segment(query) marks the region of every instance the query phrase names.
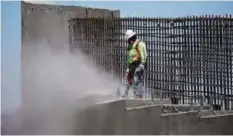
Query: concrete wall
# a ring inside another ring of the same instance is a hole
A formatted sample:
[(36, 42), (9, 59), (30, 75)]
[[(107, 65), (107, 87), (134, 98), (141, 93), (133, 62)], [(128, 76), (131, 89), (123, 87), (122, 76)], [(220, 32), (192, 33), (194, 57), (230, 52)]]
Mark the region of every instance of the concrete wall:
[(232, 135), (233, 133), (232, 127), (233, 119), (233, 114), (228, 114), (219, 116), (215, 116), (209, 117), (210, 116), (199, 117), (199, 116), (198, 112), (194, 112), (177, 114), (173, 114), (164, 116), (162, 116), (163, 123), (162, 130), (162, 134), (167, 135), (191, 135), (189, 134), (196, 135)]
[(52, 5), (38, 4), (34, 4), (22, 2), (21, 4), (22, 10), (22, 42), (24, 43), (31, 42), (35, 43), (36, 42), (41, 42), (42, 40), (54, 45), (59, 46), (63, 46), (64, 44), (68, 44), (68, 29), (68, 21), (70, 18), (77, 17), (83, 18), (90, 17), (119, 17), (120, 15), (120, 11), (116, 11), (104, 9), (97, 9), (89, 8), (74, 6), (60, 6)]
[(177, 113), (162, 114), (161, 105), (148, 106), (133, 108), (129, 110), (123, 108), (127, 106), (127, 101), (121, 100), (120, 101), (110, 102), (96, 105), (91, 107), (87, 110), (83, 112), (80, 116), (82, 120), (78, 120), (79, 124), (77, 128), (76, 134), (82, 134), (101, 135), (105, 134), (110, 135), (115, 135), (113, 134), (122, 135), (126, 134), (135, 135), (188, 135), (199, 134), (204, 135), (219, 134), (217, 135), (226, 134), (233, 134), (232, 123), (233, 125), (233, 114), (227, 114), (219, 116), (201, 116), (197, 111)]
[(33, 101), (37, 101), (35, 99), (31, 100), (31, 98), (26, 96), (32, 96), (37, 94), (32, 94), (33, 85), (27, 75), (28, 73), (32, 77), (36, 78), (37, 74), (33, 69), (28, 68), (29, 65), (33, 65), (30, 60), (33, 55), (36, 55), (31, 52), (30, 47), (44, 44), (50, 46), (54, 52), (58, 52), (63, 49), (68, 50), (69, 46), (69, 25), (68, 21), (70, 18), (77, 17), (83, 18), (90, 17), (120, 17), (120, 11), (115, 11), (104, 9), (98, 9), (88, 8), (76, 6), (61, 6), (41, 4), (33, 4), (29, 3), (21, 2), (21, 6), (22, 26), (22, 38), (21, 61), (21, 80), (22, 88), (21, 86), (22, 94), (22, 102), (24, 106)]
[[(26, 126), (21, 132), (20, 134), (72, 134), (72, 128), (65, 130), (61, 130), (61, 128), (54, 128), (56, 125), (48, 123), (48, 126), (53, 127), (53, 128), (55, 132), (52, 132), (45, 126), (40, 123), (48, 120), (45, 114), (45, 111), (41, 110), (46, 103), (41, 104), (39, 103), (44, 101), (43, 96), (47, 94), (45, 94), (41, 95), (41, 91), (44, 85), (41, 85), (42, 88), (36, 88), (35, 85), (38, 87), (36, 82), (39, 75), (36, 69), (30, 68), (36, 63), (33, 58), (39, 50), (35, 50), (31, 51), (31, 47), (43, 45), (47, 45), (51, 48), (54, 53), (59, 53), (60, 50), (69, 50), (69, 27), (68, 20), (73, 17), (85, 18), (88, 17), (120, 17), (120, 11), (115, 11), (104, 9), (97, 9), (75, 6), (61, 6), (41, 4), (34, 4), (23, 2), (21, 2), (21, 6), (22, 26), (21, 25), (22, 33), (21, 63), (21, 95), (22, 99), (21, 106), (23, 110), (22, 116), (23, 120), (22, 125)], [(53, 98), (57, 97), (58, 99), (58, 94), (54, 94)], [(52, 110), (53, 107), (47, 110)], [(72, 122), (73, 118), (69, 120)], [(55, 104), (58, 105), (59, 101)], [(50, 96), (52, 94), (48, 94)]]
[(77, 130), (76, 134), (81, 134), (81, 135), (85, 134), (94, 135), (111, 135), (115, 134), (117, 135), (126, 134), (130, 135), (139, 134), (160, 134), (157, 132), (159, 132), (161, 124), (161, 118), (159, 118), (161, 114), (160, 106), (151, 106), (140, 108), (133, 109), (129, 110), (123, 109), (126, 105), (126, 101), (122, 100), (119, 101), (117, 101), (101, 104), (96, 105), (91, 107), (85, 111), (83, 111), (82, 115), (81, 113), (78, 121)]

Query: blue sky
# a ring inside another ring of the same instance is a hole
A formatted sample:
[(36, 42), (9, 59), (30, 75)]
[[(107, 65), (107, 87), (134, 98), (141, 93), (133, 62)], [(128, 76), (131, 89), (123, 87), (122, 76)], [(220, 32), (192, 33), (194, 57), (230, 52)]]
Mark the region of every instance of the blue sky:
[[(1, 103), (3, 112), (4, 111), (14, 110), (16, 108), (20, 105), (20, 63), (21, 29), (21, 15), (20, 2), (4, 1), (3, 3), (1, 0), (1, 14), (2, 20), (1, 24), (2, 32), (1, 30), (2, 39), (1, 44), (2, 72), (1, 70), (2, 75), (1, 94), (2, 92)], [(108, 2), (75, 1), (69, 2), (65, 2), (57, 1), (56, 4), (67, 5), (73, 5), (91, 7), (96, 8), (100, 8), (117, 9), (121, 10), (121, 16), (131, 16), (164, 17), (169, 17), (188, 16), (192, 15), (215, 14), (222, 14), (220, 15), (229, 14), (233, 14), (233, 2), (201, 2), (203, 1), (195, 2), (189, 2), (185, 1), (181, 2), (160, 2), (156, 1), (144, 2), (134, 2), (130, 1), (124, 2), (120, 1)]]
[(1, 2), (1, 15), (2, 19), (1, 26), (2, 30), (1, 31), (1, 61), (2, 65), (1, 66), (1, 77), (2, 75), (1, 82), (1, 102), (2, 110), (7, 111), (12, 110), (20, 105), (20, 59), (21, 31), (21, 19), (20, 6), (20, 2)]
[(66, 2), (58, 1), (57, 4), (68, 5), (74, 5), (92, 7), (101, 8), (116, 9), (120, 9), (121, 11), (121, 16), (142, 16), (153, 17), (157, 16), (162, 17), (171, 17), (186, 16), (191, 15), (212, 14), (222, 14), (233, 13), (233, 2), (212, 2), (196, 1), (198, 2), (192, 1), (188, 2), (188, 1), (145, 1), (134, 1), (136, 2), (128, 1), (124, 2), (120, 1), (105, 1), (100, 2), (80, 1)]

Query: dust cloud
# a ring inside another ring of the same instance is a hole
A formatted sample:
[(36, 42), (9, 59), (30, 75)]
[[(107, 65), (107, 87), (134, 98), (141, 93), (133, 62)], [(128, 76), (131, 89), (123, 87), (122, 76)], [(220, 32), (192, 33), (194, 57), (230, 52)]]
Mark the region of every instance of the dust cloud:
[[(10, 129), (11, 125), (5, 126), (5, 134), (28, 134), (34, 135), (39, 134), (39, 135), (52, 134), (75, 134), (75, 130), (77, 127), (78, 116), (77, 115), (80, 109), (84, 108), (90, 103), (107, 99), (116, 99), (115, 93), (119, 85), (119, 81), (116, 77), (97, 68), (92, 61), (88, 60), (86, 56), (79, 51), (74, 54), (71, 54), (66, 46), (62, 49), (58, 51), (54, 50), (54, 45), (49, 45), (45, 43), (41, 44), (24, 45), (22, 49), (24, 54), (22, 56), (22, 76), (23, 78), (21, 82), (25, 85), (22, 91), (22, 102), (20, 110), (17, 114), (18, 120), (20, 120), (15, 130)], [(6, 128), (10, 131), (7, 133)]]

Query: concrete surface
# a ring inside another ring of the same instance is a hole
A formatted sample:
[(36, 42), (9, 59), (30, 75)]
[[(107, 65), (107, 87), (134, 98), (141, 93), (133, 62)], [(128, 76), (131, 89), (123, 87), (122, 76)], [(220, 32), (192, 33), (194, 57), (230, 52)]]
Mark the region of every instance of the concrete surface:
[[(30, 69), (30, 65), (33, 65), (31, 59), (36, 54), (32, 54), (30, 46), (35, 46), (46, 45), (50, 46), (51, 50), (54, 52), (59, 53), (60, 50), (69, 50), (69, 27), (68, 20), (73, 17), (78, 17), (82, 18), (89, 17), (120, 17), (120, 11), (116, 10), (98, 9), (76, 6), (64, 6), (41, 4), (34, 4), (28, 3), (21, 1), (21, 18), (22, 16), (21, 23), (22, 37), (21, 60), (21, 75), (22, 105), (25, 107), (35, 100), (35, 99), (26, 96), (33, 96), (37, 95), (30, 90), (34, 90), (32, 83), (32, 79), (28, 78), (34, 76), (36, 80), (36, 76), (39, 74), (33, 69)], [(27, 75), (30, 74), (30, 76)]]
[(106, 103), (98, 104), (92, 107), (91, 107), (82, 114), (79, 118), (82, 118), (82, 121), (79, 122), (83, 125), (81, 127), (77, 128), (77, 134), (104, 135), (109, 134), (107, 135), (114, 134), (132, 134), (130, 135), (137, 134), (149, 134), (159, 132), (159, 127), (158, 127), (151, 123), (157, 122), (160, 127), (159, 122), (161, 122), (159, 117), (161, 114), (161, 109), (159, 105), (150, 106), (146, 106), (141, 108), (126, 110), (123, 108), (126, 104), (126, 100), (120, 100), (118, 101), (114, 101)]
[(205, 117), (201, 117), (197, 116), (199, 115), (197, 111), (192, 112), (175, 114), (165, 115), (162, 116), (163, 120), (162, 134), (167, 135), (191, 135), (189, 134), (196, 135), (218, 135), (229, 134), (227, 135), (233, 134), (232, 126), (233, 118), (233, 114), (227, 114), (219, 116)]
[[(61, 118), (57, 116), (66, 116), (69, 119), (61, 119), (66, 120), (62, 126), (63, 127), (58, 127), (59, 121), (54, 120), (49, 122), (49, 117), (44, 114), (47, 112), (54, 112), (57, 108), (48, 108), (48, 111), (43, 111), (44, 106), (39, 107), (40, 98), (42, 98), (40, 95), (40, 89), (36, 88), (34, 81), (38, 79), (39, 72), (31, 67), (37, 62), (33, 62), (32, 58), (36, 56), (37, 51), (32, 53), (30, 46), (36, 46), (47, 45), (51, 50), (54, 54), (59, 54), (61, 50), (64, 52), (70, 49), (69, 42), (69, 28), (68, 19), (75, 17), (83, 18), (90, 17), (120, 17), (120, 11), (116, 10), (101, 9), (97, 9), (85, 7), (75, 6), (67, 6), (40, 4), (34, 4), (28, 3), (21, 1), (21, 19), (22, 40), (21, 53), (21, 88), (22, 92), (21, 96), (22, 104), (22, 114), (26, 116), (20, 118), (24, 118), (19, 129), (15, 130), (14, 132), (5, 128), (6, 134), (32, 134), (30, 135), (38, 134), (42, 135), (51, 134), (74, 134), (73, 127), (77, 127), (74, 125), (71, 127), (67, 128), (68, 124), (75, 124), (74, 119), (77, 113), (77, 117), (79, 112), (73, 111), (66, 111), (64, 110), (59, 112), (55, 112), (53, 116), (56, 116), (56, 118)], [(93, 100), (87, 99), (91, 101), (87, 105), (87, 106), (98, 100)], [(62, 104), (62, 101), (57, 101), (56, 105)], [(58, 97), (59, 99), (59, 95), (55, 93), (53, 98)], [(62, 107), (67, 107), (68, 110), (68, 104)], [(36, 91), (33, 90), (38, 90), (38, 94)], [(78, 108), (73, 110), (79, 110)], [(42, 111), (39, 114), (38, 111)], [(32, 105), (34, 105), (32, 109)]]
[[(132, 100), (115, 100), (117, 101), (112, 101), (100, 103), (90, 107), (86, 110), (78, 117), (83, 120), (79, 120), (79, 123), (82, 124), (81, 127), (77, 128), (76, 134), (107, 135), (114, 135), (116, 134), (121, 135), (125, 134), (134, 135), (139, 135), (144, 134), (153, 135), (157, 134), (158, 135), (162, 134), (167, 135), (182, 135), (201, 134), (205, 135), (216, 134), (233, 134), (232, 127), (233, 118), (233, 114), (228, 112), (218, 112), (220, 115), (209, 116), (210, 114), (203, 115), (198, 112), (199, 108), (193, 109), (197, 111), (183, 112), (190, 109), (185, 106), (178, 105), (178, 110), (181, 110), (177, 113), (169, 113), (163, 114), (161, 109), (162, 105), (152, 105), (129, 108), (125, 108), (127, 104), (132, 102)], [(142, 102), (135, 100), (133, 106), (138, 102), (139, 106)], [(206, 106), (205, 109), (211, 108)], [(204, 111), (209, 111), (208, 109)]]
[(56, 46), (56, 50), (59, 46), (63, 46), (66, 45), (66, 47), (69, 42), (69, 26), (68, 21), (70, 18), (77, 17), (81, 18), (92, 17), (103, 17), (107, 18), (112, 17), (118, 17), (120, 16), (120, 12), (121, 11), (117, 10), (97, 9), (85, 7), (75, 6), (50, 5), (44, 4), (34, 4), (23, 2), (21, 2), (22, 26), (22, 43), (33, 42), (33, 43), (37, 42), (41, 43), (41, 41), (44, 41)]
[[(128, 99), (124, 101), (124, 103), (123, 107), (124, 107), (129, 110), (136, 107), (149, 106), (156, 105), (157, 103), (157, 105), (162, 103), (165, 104), (171, 104), (171, 101), (168, 99), (164, 99), (161, 101), (160, 99), (156, 99), (153, 101), (152, 101), (148, 99), (139, 100), (141, 99)], [(114, 99), (116, 100), (112, 99), (111, 101), (106, 101), (98, 103), (96, 104), (109, 103), (107, 102), (118, 101), (122, 101), (125, 99), (121, 99), (122, 98), (118, 99)]]
[[(79, 134), (84, 135), (88, 134), (93, 135), (111, 135), (116, 134), (121, 135), (125, 134), (134, 135), (189, 135), (210, 135), (215, 134), (222, 135), (226, 134), (231, 135), (233, 134), (232, 123), (233, 125), (233, 111), (214, 111), (215, 115), (212, 110), (204, 110), (200, 112), (196, 111), (183, 112), (186, 107), (182, 109), (181, 105), (175, 106), (180, 108), (182, 112), (174, 113), (169, 113), (163, 114), (161, 109), (162, 105), (145, 105), (137, 107), (126, 108), (126, 106), (133, 106), (126, 103), (132, 103), (132, 100), (117, 100), (99, 103), (94, 105), (92, 103), (101, 101), (102, 97), (99, 97), (100, 99), (94, 100), (84, 107), (80, 107), (82, 100), (78, 101), (77, 102), (79, 108), (79, 112), (74, 112), (76, 116), (73, 126), (69, 132), (62, 134), (71, 134), (75, 135)], [(32, 122), (26, 122), (27, 127), (23, 128), (17, 128), (14, 133), (6, 128), (2, 128), (3, 134), (34, 134), (41, 126), (40, 122), (35, 123), (39, 126), (33, 127)], [(133, 105), (134, 107), (138, 101), (138, 106), (143, 103), (138, 100), (133, 101)], [(44, 135), (48, 134), (47, 132), (43, 132)], [(42, 112), (37, 114), (43, 114)], [(35, 119), (34, 121), (39, 121)], [(37, 134), (42, 134), (41, 132)]]
[(163, 113), (176, 113), (177, 111), (182, 112), (194, 111), (198, 111), (202, 109), (203, 110), (209, 110), (210, 108), (210, 106), (209, 105), (205, 105), (201, 107), (200, 105), (193, 105), (192, 109), (189, 104), (177, 105), (167, 104), (163, 104)]

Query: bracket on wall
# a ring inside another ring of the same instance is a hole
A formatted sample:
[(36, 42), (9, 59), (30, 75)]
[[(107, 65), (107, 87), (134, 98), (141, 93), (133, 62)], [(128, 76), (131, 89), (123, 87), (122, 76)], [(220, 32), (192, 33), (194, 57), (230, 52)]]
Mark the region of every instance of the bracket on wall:
[(88, 18), (88, 9), (86, 8), (85, 10), (86, 14), (86, 18)]
[(114, 18), (114, 14), (112, 10), (111, 13), (111, 17)]

